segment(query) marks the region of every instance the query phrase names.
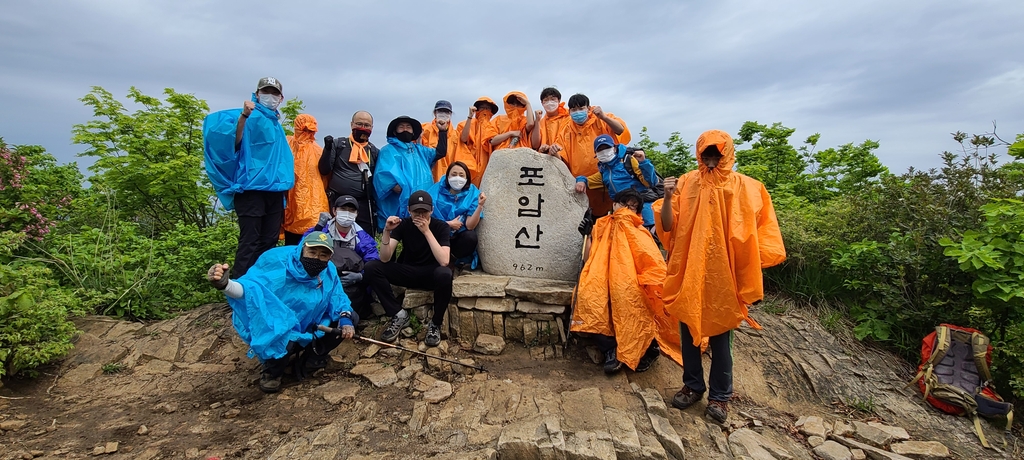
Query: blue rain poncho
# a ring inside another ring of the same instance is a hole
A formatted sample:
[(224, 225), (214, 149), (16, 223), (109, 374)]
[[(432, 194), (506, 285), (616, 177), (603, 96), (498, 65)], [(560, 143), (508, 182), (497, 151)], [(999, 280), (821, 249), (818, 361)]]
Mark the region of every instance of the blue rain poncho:
[[(431, 167), (437, 160), (437, 150), (414, 142), (406, 143), (396, 139), (396, 128), (399, 123), (404, 122), (410, 123), (414, 132), (414, 137), (418, 139), (423, 130), (421, 124), (414, 119), (405, 116), (394, 119), (389, 125), (387, 132), (388, 144), (380, 150), (377, 167), (373, 177), (373, 182), (378, 205), (377, 222), (378, 229), (384, 229), (388, 216), (408, 217), (408, 200), (413, 191), (426, 190), (434, 183)], [(401, 187), (401, 192), (397, 193), (392, 189), (397, 185)]]
[(250, 346), (249, 357), (256, 356), (262, 361), (281, 358), (287, 355), (287, 344), (292, 341), (304, 347), (316, 337), (323, 337), (323, 332), (316, 331), (316, 325), (328, 325), (337, 320), (343, 325), (349, 318), (340, 318), (343, 312), (352, 312), (350, 301), (345, 293), (333, 263), (329, 263), (327, 268), (316, 278), (311, 278), (300, 263), (300, 256), (304, 245), (273, 248), (262, 254), (248, 272), (236, 281), (242, 285), (244, 292), (242, 299), (227, 298), (233, 312), (232, 322), (241, 339)]
[[(432, 217), (446, 221), (458, 219), (464, 224), (458, 231), (452, 231), (453, 235), (467, 230), (466, 223), (469, 217), (473, 215), (479, 205), (480, 190), (468, 181), (464, 189), (453, 195), (446, 175), (427, 190), (433, 201)], [(479, 263), (479, 259), (475, 250), (472, 255), (455, 262), (468, 263), (471, 269), (476, 269)], [(485, 212), (481, 211), (480, 218), (484, 217)], [(459, 163), (464, 169), (465, 166)]]
[[(294, 159), (276, 112), (257, 102), (246, 122), (239, 149), (235, 150), (236, 128), (242, 109), (232, 109), (215, 112), (205, 118), (203, 127), (204, 143), (204, 157), (207, 174), (224, 208), (228, 210), (234, 209), (233, 201), (234, 195), (250, 190), (267, 191), (288, 191), (294, 184)], [(253, 92), (252, 100), (256, 103), (256, 96)]]

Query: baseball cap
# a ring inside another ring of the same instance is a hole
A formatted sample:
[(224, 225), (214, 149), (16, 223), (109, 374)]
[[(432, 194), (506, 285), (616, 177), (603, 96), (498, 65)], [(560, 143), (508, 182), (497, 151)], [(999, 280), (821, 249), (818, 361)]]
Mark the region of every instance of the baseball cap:
[(324, 247), (328, 249), (333, 253), (333, 239), (329, 234), (319, 231), (315, 231), (310, 233), (304, 238), (302, 243), (304, 247)]
[(269, 87), (273, 87), (283, 94), (283, 87), (279, 80), (273, 77), (264, 77), (259, 80), (257, 87), (257, 91), (264, 88)]
[(349, 195), (344, 195), (337, 198), (334, 203), (335, 208), (341, 207), (345, 205), (350, 205), (354, 206), (358, 211), (359, 205), (357, 200), (353, 197)]
[(606, 134), (602, 134), (595, 139), (594, 144), (594, 150), (597, 151), (602, 146), (607, 146), (614, 147), (615, 143), (611, 136)]
[(454, 111), (452, 105), (449, 101), (445, 100), (440, 100), (435, 103), (434, 111), (441, 109), (450, 111)]
[(432, 211), (432, 197), (428, 192), (421, 190), (412, 193), (409, 199), (408, 206), (410, 211), (421, 210)]

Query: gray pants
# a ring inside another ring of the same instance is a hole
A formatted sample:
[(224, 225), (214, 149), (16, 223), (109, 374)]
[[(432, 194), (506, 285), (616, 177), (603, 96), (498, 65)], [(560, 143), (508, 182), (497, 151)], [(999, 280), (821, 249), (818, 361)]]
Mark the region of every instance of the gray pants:
[(733, 393), (732, 375), (733, 365), (733, 359), (731, 345), (733, 333), (731, 331), (709, 338), (709, 347), (711, 351), (711, 366), (708, 385), (705, 385), (700, 347), (693, 345), (693, 340), (687, 326), (680, 322), (681, 349), (684, 369), (683, 374), (683, 384), (696, 393), (704, 393), (710, 385), (709, 401), (729, 401)]

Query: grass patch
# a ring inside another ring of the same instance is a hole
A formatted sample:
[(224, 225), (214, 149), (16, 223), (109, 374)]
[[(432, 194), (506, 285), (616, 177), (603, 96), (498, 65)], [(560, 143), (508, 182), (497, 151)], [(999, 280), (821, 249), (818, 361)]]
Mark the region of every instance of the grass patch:
[(119, 373), (123, 372), (126, 368), (124, 364), (118, 362), (114, 363), (107, 363), (102, 366), (102, 372), (107, 375), (119, 374)]

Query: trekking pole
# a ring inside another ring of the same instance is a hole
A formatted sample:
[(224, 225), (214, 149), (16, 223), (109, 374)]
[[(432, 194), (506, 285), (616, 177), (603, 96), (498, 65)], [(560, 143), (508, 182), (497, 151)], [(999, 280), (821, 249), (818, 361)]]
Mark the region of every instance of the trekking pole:
[[(364, 341), (381, 346), (397, 349), (426, 357), (431, 359), (435, 359), (485, 372), (488, 372), (484, 367), (477, 365), (466, 364), (453, 359), (430, 355), (426, 353), (410, 349), (402, 346), (379, 341), (362, 336), (355, 336), (355, 338)], [(341, 334), (341, 328), (331, 328), (327, 326), (318, 325), (317, 329), (323, 332), (331, 334)]]

